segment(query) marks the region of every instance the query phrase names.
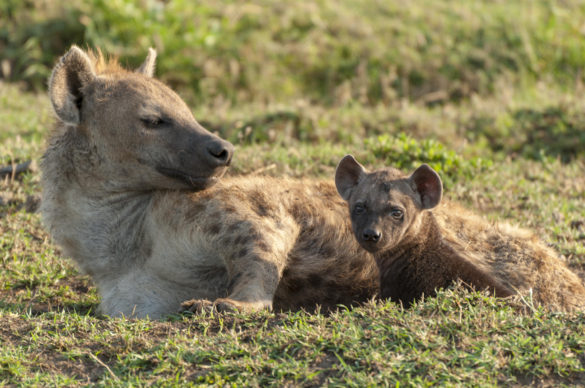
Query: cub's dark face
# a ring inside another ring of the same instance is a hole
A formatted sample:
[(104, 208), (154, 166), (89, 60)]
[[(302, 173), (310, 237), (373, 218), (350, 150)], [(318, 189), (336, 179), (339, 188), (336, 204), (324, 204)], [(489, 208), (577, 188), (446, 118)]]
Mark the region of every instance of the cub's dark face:
[(416, 195), (407, 178), (402, 177), (399, 171), (392, 169), (387, 169), (366, 175), (353, 190), (348, 201), (353, 232), (360, 245), (369, 252), (374, 253), (391, 249), (398, 245), (415, 220), (422, 210), (414, 201)]
[(337, 168), (335, 178), (336, 186), (340, 195), (348, 202), (353, 232), (360, 245), (369, 252), (374, 253), (389, 250), (397, 246), (410, 231), (418, 227), (420, 215), (424, 210), (434, 208), (440, 201), (442, 194), (442, 184), (439, 175), (427, 165), (422, 165), (410, 176), (406, 176), (398, 170), (390, 168), (368, 173), (352, 156), (348, 155), (342, 159)]

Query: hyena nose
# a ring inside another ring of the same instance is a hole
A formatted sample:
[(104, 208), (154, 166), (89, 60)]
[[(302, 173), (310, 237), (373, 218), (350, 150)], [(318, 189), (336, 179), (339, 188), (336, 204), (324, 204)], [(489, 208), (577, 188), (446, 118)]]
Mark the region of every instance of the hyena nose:
[(218, 166), (228, 166), (230, 165), (234, 150), (234, 146), (229, 142), (219, 139), (217, 140), (211, 141), (207, 144), (206, 148), (208, 152), (209, 161)]
[(367, 229), (363, 232), (363, 236), (364, 240), (369, 241), (371, 241), (375, 243), (379, 241), (381, 237), (381, 232), (377, 231), (378, 230)]

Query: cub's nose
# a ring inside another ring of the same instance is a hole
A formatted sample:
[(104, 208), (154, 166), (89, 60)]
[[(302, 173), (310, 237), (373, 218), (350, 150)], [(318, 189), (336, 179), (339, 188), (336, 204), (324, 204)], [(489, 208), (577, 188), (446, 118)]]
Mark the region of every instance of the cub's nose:
[(381, 236), (381, 232), (371, 229), (366, 229), (363, 233), (363, 239), (366, 241), (370, 241), (376, 243), (380, 240)]
[(206, 146), (208, 154), (208, 159), (214, 164), (218, 166), (229, 166), (231, 162), (234, 150), (234, 146), (229, 142), (221, 139), (216, 139), (218, 140), (210, 141)]

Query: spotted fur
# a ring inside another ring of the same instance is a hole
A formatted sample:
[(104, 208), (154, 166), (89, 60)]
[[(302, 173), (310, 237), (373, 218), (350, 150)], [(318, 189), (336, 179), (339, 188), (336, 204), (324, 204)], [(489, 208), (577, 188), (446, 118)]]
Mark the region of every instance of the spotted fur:
[(446, 287), (458, 280), (478, 289), (488, 289), (497, 296), (504, 297), (517, 294), (531, 298), (532, 302), (552, 310), (566, 311), (583, 310), (585, 306), (585, 289), (580, 278), (569, 269), (553, 250), (549, 248), (532, 233), (505, 223), (491, 223), (453, 203), (446, 201), (441, 202), (442, 184), (438, 175), (425, 164), (408, 176), (395, 169), (389, 168), (369, 173), (349, 155), (340, 162), (336, 175), (336, 182), (339, 193), (348, 201), (354, 234), (356, 238), (365, 249), (373, 253), (380, 270), (381, 282), (381, 296), (386, 297), (408, 304), (424, 295), (434, 295), (436, 289)]
[(207, 308), (253, 310), (267, 308), (290, 309), (323, 307), (328, 308), (364, 301), (374, 296), (379, 288), (377, 268), (372, 255), (362, 250), (352, 235), (345, 205), (332, 184), (319, 181), (264, 178), (220, 178), (230, 162), (232, 146), (206, 131), (196, 122), (182, 100), (166, 86), (152, 78), (155, 54), (153, 50), (137, 72), (126, 71), (115, 63), (73, 47), (56, 65), (50, 83), (50, 97), (59, 120), (42, 161), (43, 219), (53, 238), (96, 284), (101, 296), (100, 312), (112, 316), (157, 318), (178, 311), (183, 301), (192, 300), (184, 306), (193, 310)]

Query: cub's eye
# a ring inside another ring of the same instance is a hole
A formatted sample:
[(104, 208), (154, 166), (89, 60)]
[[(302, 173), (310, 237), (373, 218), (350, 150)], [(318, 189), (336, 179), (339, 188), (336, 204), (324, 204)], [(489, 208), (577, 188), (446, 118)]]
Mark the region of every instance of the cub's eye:
[(366, 209), (364, 204), (360, 203), (359, 203), (355, 205), (354, 209), (354, 213), (356, 214), (360, 214), (364, 213)]
[(142, 118), (141, 120), (144, 125), (148, 128), (155, 129), (160, 127), (166, 123), (162, 118), (158, 117), (150, 117), (146, 118)]
[(389, 213), (393, 218), (398, 219), (402, 219), (404, 214), (402, 210), (398, 208), (393, 208), (391, 209), (390, 209)]

